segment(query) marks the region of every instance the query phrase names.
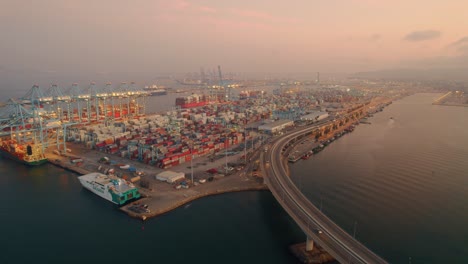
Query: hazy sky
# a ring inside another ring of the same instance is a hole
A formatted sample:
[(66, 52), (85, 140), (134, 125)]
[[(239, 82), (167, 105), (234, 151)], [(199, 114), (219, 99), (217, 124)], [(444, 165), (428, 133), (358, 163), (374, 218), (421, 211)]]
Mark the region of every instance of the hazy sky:
[(243, 72), (345, 71), (350, 72), (399, 66), (408, 63), (456, 59), (468, 54), (468, 0), (293, 0), (285, 1), (263, 0), (238, 0), (234, 1), (214, 0), (52, 0), (0, 0), (0, 71), (23, 70), (51, 73), (64, 72), (84, 73), (129, 72), (197, 72), (201, 66), (211, 69), (220, 64), (226, 71)]

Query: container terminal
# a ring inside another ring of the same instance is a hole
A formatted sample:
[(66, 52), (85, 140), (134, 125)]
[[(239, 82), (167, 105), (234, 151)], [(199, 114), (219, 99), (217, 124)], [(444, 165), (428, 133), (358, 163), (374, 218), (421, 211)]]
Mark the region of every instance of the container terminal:
[[(3, 156), (33, 166), (48, 162), (83, 175), (80, 180), (95, 174), (93, 181), (82, 181), (82, 185), (109, 201), (119, 205), (119, 209), (130, 216), (144, 220), (170, 211), (202, 197), (228, 192), (254, 190), (267, 190), (259, 163), (261, 153), (268, 150), (269, 142), (276, 136), (303, 126), (314, 125), (318, 128), (288, 148), (288, 161), (294, 162), (311, 157), (335, 140), (354, 129), (362, 118), (370, 117), (374, 113), (380, 111), (394, 100), (406, 95), (405, 90), (387, 97), (358, 89), (349, 94), (350, 89), (296, 89), (276, 89), (272, 94), (265, 91), (249, 92), (241, 91), (237, 97), (231, 92), (210, 91), (208, 95), (201, 91), (192, 90), (192, 95), (177, 97), (173, 109), (158, 113), (147, 113), (147, 97), (156, 95), (146, 89), (137, 89), (134, 83), (120, 85), (118, 89), (113, 89), (109, 83), (99, 90), (93, 82), (88, 89), (81, 90), (76, 83), (64, 93), (57, 85), (52, 85), (44, 94), (36, 84), (24, 97), (9, 100), (0, 110), (0, 152)], [(331, 256), (322, 250), (314, 253), (302, 249), (305, 245), (293, 245), (290, 250), (299, 258), (312, 260), (333, 260)], [(91, 184), (105, 184), (109, 189), (117, 190), (116, 182), (125, 182), (130, 188), (108, 195), (97, 192)]]
[(223, 150), (238, 146), (237, 150), (229, 153), (242, 153), (244, 164), (254, 148), (251, 143), (260, 138), (265, 139), (288, 127), (313, 123), (324, 119), (337, 117), (350, 109), (367, 104), (374, 95), (363, 89), (306, 87), (298, 89), (297, 81), (292, 88), (285, 88), (283, 83), (271, 93), (263, 90), (241, 90), (238, 97), (233, 96), (232, 88), (221, 90), (215, 88), (185, 96), (180, 96), (175, 99), (175, 107), (165, 112), (154, 114), (147, 114), (147, 102), (152, 93), (147, 87), (140, 89), (133, 83), (122, 83), (116, 89), (110, 82), (100, 88), (93, 82), (84, 90), (76, 83), (64, 91), (56, 85), (51, 85), (44, 93), (36, 84), (21, 98), (8, 100), (0, 110), (0, 150), (5, 156), (30, 165), (41, 165), (46, 159), (46, 151), (58, 154), (69, 154), (73, 147), (66, 148), (67, 142), (111, 156), (116, 156), (150, 165), (157, 169), (168, 169), (191, 161), (200, 157), (210, 157), (211, 161), (222, 154)]
[[(135, 83), (123, 83), (116, 87), (109, 83), (100, 87), (93, 83), (82, 89), (77, 83), (64, 90), (53, 84), (44, 92), (36, 84), (22, 97), (8, 100), (0, 110), (0, 152), (4, 156), (29, 165), (38, 165), (46, 161), (83, 174), (97, 171), (138, 182), (143, 198), (138, 201), (149, 205), (143, 213), (131, 212), (126, 205), (120, 208), (133, 216), (144, 218), (160, 214), (196, 198), (211, 194), (237, 190), (266, 189), (256, 163), (259, 150), (273, 137), (295, 127), (336, 119), (341, 115), (383, 97), (380, 92), (370, 92), (364, 89), (344, 87), (323, 87), (293, 84), (286, 85), (282, 83), (273, 92), (259, 89), (250, 91), (243, 85), (240, 92), (231, 87), (227, 89), (191, 90), (192, 94), (177, 96), (172, 109), (158, 113), (147, 113), (148, 101), (153, 91), (137, 87)], [(172, 171), (175, 178), (164, 178), (159, 174)], [(290, 159), (296, 161), (308, 153), (301, 153)], [(332, 125), (323, 131), (335, 129)]]

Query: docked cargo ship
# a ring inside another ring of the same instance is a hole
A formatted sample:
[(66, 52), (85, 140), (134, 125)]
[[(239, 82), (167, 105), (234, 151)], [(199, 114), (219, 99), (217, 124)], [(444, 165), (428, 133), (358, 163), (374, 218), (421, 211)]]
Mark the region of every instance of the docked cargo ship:
[(216, 96), (215, 96), (192, 94), (192, 95), (181, 97), (177, 97), (175, 102), (176, 106), (178, 106), (182, 108), (190, 108), (204, 106), (208, 104), (217, 102), (218, 101)]
[(32, 166), (40, 165), (45, 163), (48, 161), (43, 152), (41, 144), (29, 144), (25, 145), (19, 144), (14, 140), (4, 140), (0, 139), (0, 154), (3, 156), (24, 164)]
[(78, 177), (78, 178), (83, 187), (87, 189), (101, 197), (111, 202), (116, 204), (121, 205), (125, 203), (130, 200), (140, 198), (140, 194), (135, 186), (131, 183), (115, 176), (110, 176), (102, 174), (103, 173), (94, 172)]
[(152, 86), (144, 86), (146, 87), (142, 88), (150, 94), (148, 95), (155, 96), (167, 95), (167, 90), (163, 88), (159, 87), (155, 85), (150, 85)]

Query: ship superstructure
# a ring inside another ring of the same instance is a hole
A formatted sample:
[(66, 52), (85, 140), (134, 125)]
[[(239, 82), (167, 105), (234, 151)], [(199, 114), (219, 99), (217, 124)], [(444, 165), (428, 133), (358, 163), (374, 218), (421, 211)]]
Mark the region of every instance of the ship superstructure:
[(149, 85), (151, 86), (146, 86), (142, 89), (147, 92), (148, 92), (150, 96), (156, 96), (167, 95), (167, 90), (161, 87), (159, 87), (156, 85)]
[(120, 178), (114, 176), (106, 175), (98, 172), (94, 172), (78, 177), (78, 178), (82, 186), (101, 197), (107, 200), (116, 204), (121, 205), (127, 202), (127, 201), (139, 198), (141, 196), (137, 189), (132, 183)]

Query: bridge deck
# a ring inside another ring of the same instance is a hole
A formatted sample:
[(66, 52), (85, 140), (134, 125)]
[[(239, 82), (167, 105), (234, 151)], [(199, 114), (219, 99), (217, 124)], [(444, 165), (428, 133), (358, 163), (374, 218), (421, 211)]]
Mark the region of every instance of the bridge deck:
[[(299, 137), (317, 127), (309, 127), (294, 131), (289, 133), (275, 140), (267, 152), (262, 153), (262, 160), (269, 161), (261, 163), (265, 172), (265, 181), (272, 193), (285, 210), (296, 222), (306, 234), (310, 238), (318, 243), (341, 263), (388, 263), (374, 253), (338, 226), (313, 205), (300, 191), (294, 184), (289, 177), (286, 171), (287, 162), (281, 153), (290, 140)], [(320, 234), (318, 230), (322, 231)]]

